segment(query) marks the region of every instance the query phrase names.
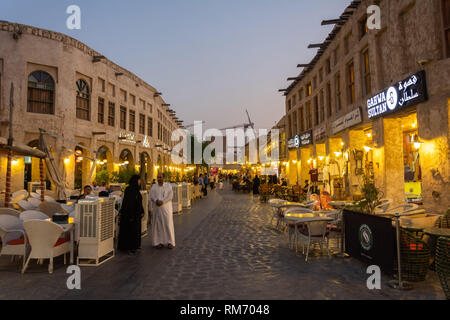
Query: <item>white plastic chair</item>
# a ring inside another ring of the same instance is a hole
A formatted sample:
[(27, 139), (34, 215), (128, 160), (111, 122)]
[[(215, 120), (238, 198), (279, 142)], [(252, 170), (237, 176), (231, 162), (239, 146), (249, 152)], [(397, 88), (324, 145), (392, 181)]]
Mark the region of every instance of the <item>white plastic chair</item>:
[(40, 211), (45, 214), (49, 217), (51, 218), (55, 214), (64, 212), (63, 208), (62, 207), (59, 203), (55, 202), (51, 202), (43, 201), (39, 206), (39, 211)]
[(20, 211), (10, 208), (0, 208), (0, 215), (10, 215), (14, 216), (18, 218), (20, 217)]
[(23, 267), (25, 264), (25, 260), (27, 248), (27, 238), (23, 229), (22, 224), (19, 218), (15, 216), (5, 214), (0, 216), (0, 236), (2, 243), (0, 255), (23, 256)]
[(46, 195), (44, 195), (44, 200), (48, 202), (56, 202), (56, 201), (53, 197)]
[(28, 192), (25, 190), (18, 190), (20, 191), (13, 192), (11, 196), (11, 203), (17, 203), (19, 201), (28, 197)]
[(20, 220), (24, 221), (33, 220), (45, 220), (49, 218), (47, 215), (39, 211), (33, 210), (27, 210), (29, 211), (25, 211), (20, 214)]
[(40, 197), (40, 194), (39, 194), (35, 192), (31, 192), (30, 195), (31, 198), (38, 199), (39, 201)]
[(19, 200), (17, 204), (18, 204), (19, 207), (25, 211), (28, 210), (32, 210), (37, 208), (34, 206), (29, 202), (25, 200)]
[(40, 200), (36, 198), (31, 197), (27, 199), (28, 202), (36, 208), (38, 208), (41, 203), (41, 200)]
[(327, 251), (328, 256), (330, 256), (328, 245), (328, 240), (327, 238), (328, 234), (327, 221), (312, 221), (310, 222), (305, 222), (304, 224), (306, 227), (302, 233), (299, 227), (296, 228), (296, 234), (297, 238), (302, 244), (302, 249), (303, 255), (305, 252), (305, 245), (307, 248), (305, 261), (307, 262), (309, 254), (309, 250), (311, 245), (312, 244), (318, 243), (322, 252), (322, 244), (325, 244)]
[(268, 203), (271, 207), (273, 211), (273, 213), (270, 221), (270, 225), (274, 224), (273, 223), (273, 220), (276, 219), (277, 221), (277, 227), (279, 226), (280, 218), (279, 213), (280, 213), (279, 209), (280, 211), (279, 205), (283, 204), (287, 202), (287, 200), (279, 199), (270, 199), (268, 202)]
[(49, 274), (53, 273), (53, 258), (64, 254), (64, 262), (66, 265), (66, 254), (70, 252), (70, 243), (68, 239), (60, 238), (65, 232), (64, 228), (53, 222), (42, 220), (31, 220), (23, 222), (23, 225), (30, 243), (31, 251), (29, 256), (22, 270), (23, 274), (26, 270), (31, 259), (50, 259), (49, 268)]
[(24, 189), (20, 190), (19, 190), (12, 193), (12, 197), (16, 197), (20, 195), (23, 195), (27, 197), (28, 196), (28, 192)]
[[(288, 241), (290, 249), (291, 247), (291, 242), (292, 244), (292, 249), (294, 245), (292, 238), (294, 238), (294, 243), (296, 240), (296, 232), (295, 234), (296, 223), (291, 221), (285, 221), (288, 229)], [(315, 213), (311, 210), (306, 208), (289, 208), (285, 210), (284, 210), (282, 214), (284, 218), (288, 213), (295, 214), (313, 213)]]

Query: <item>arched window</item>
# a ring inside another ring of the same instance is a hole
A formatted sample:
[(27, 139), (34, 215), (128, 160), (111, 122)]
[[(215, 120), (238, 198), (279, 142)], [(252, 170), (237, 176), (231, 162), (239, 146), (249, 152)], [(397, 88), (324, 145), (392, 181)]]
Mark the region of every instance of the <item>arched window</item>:
[(28, 112), (46, 114), (54, 114), (54, 81), (52, 77), (47, 73), (42, 71), (35, 71), (29, 75), (28, 82), (28, 97), (27, 110)]
[(76, 109), (76, 115), (78, 119), (86, 120), (90, 121), (90, 97), (89, 88), (86, 82), (85, 81), (80, 79), (76, 83), (77, 90)]

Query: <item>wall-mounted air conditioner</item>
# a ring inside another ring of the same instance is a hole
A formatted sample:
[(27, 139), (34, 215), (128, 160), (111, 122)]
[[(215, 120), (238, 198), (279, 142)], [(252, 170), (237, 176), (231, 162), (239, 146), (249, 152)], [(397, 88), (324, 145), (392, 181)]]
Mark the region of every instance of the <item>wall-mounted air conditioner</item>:
[(76, 220), (78, 225), (76, 238), (79, 240), (77, 264), (81, 266), (98, 266), (113, 258), (115, 254), (114, 247), (114, 235), (115, 223), (114, 219), (115, 215), (114, 208), (115, 200), (107, 198), (92, 198), (79, 201), (76, 206)]

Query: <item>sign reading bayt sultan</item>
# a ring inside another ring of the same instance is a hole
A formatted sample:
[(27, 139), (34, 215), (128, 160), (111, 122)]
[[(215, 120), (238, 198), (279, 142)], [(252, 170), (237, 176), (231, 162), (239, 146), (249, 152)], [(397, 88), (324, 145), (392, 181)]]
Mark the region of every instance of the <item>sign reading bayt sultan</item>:
[(332, 133), (335, 134), (345, 129), (360, 123), (362, 122), (362, 117), (361, 108), (358, 108), (338, 119), (332, 123)]
[(378, 94), (367, 101), (368, 115), (369, 119), (371, 119), (392, 113), (427, 100), (426, 76), (424, 70), (411, 76), (406, 79), (401, 81)]

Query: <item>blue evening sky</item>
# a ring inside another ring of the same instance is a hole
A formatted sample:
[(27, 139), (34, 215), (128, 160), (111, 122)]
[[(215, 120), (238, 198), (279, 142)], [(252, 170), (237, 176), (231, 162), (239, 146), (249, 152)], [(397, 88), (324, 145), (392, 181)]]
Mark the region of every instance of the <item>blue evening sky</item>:
[[(0, 19), (35, 26), (60, 32), (78, 39), (118, 64), (134, 73), (163, 93), (164, 99), (176, 110), (179, 117), (187, 123), (197, 120), (207, 121), (206, 127), (222, 128), (247, 122), (245, 111), (246, 107), (257, 128), (271, 128), (284, 114), (284, 97), (276, 91), (288, 85), (287, 78), (299, 74), (296, 64), (309, 62), (318, 49), (307, 49), (308, 44), (322, 42), (333, 26), (319, 26), (323, 19), (337, 18), (351, 1), (345, 0), (119, 0), (0, 0)], [(66, 28), (66, 9), (71, 3), (81, 7), (82, 30), (70, 30)]]

